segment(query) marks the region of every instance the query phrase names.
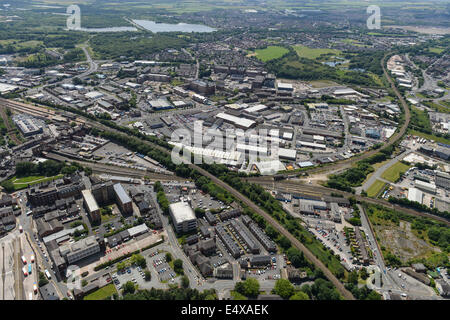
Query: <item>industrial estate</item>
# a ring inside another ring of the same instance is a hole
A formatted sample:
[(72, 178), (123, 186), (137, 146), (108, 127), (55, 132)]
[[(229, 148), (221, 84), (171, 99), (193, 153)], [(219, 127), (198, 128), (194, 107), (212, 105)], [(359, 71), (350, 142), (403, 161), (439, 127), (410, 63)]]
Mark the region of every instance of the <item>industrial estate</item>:
[(402, 1), (381, 5), (382, 26), (375, 30), (368, 28), (366, 4), (324, 1), (296, 5), (286, 0), (272, 5), (263, 1), (209, 2), (169, 2), (121, 1), (116, 5), (87, 0), (81, 7), (81, 28), (69, 29), (67, 2), (30, 0), (1, 4), (0, 21), (0, 299), (5, 300), (175, 300), (444, 300), (450, 297), (449, 259), (450, 247), (450, 43), (448, 19), (449, 1), (434, 1), (407, 7)]

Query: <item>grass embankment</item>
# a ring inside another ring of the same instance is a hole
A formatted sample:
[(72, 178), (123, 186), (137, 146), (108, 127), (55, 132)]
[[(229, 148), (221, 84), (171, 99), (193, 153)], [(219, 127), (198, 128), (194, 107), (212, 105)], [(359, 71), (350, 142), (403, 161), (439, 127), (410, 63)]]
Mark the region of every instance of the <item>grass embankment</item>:
[(386, 183), (382, 181), (378, 180), (376, 180), (367, 190), (367, 195), (370, 197), (375, 197), (379, 195), (379, 193), (383, 191), (386, 186)]
[(58, 175), (49, 177), (41, 176), (31, 176), (19, 178), (15, 177), (11, 178), (10, 180), (13, 184), (16, 191), (19, 190), (26, 188), (29, 186), (49, 181), (52, 181), (64, 177), (62, 176), (64, 175), (60, 174)]

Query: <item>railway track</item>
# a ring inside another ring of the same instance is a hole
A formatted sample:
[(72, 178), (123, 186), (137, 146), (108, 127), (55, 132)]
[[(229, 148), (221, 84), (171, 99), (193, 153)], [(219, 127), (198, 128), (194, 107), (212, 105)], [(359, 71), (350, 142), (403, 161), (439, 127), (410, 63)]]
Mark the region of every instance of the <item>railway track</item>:
[(358, 201), (384, 206), (410, 215), (429, 218), (446, 224), (450, 226), (450, 222), (448, 219), (424, 212), (394, 204), (384, 200), (365, 197), (342, 191), (320, 186), (303, 184), (299, 181), (287, 180), (276, 181), (268, 179), (263, 180), (252, 178), (247, 178), (246, 180), (251, 183), (255, 183), (267, 188), (293, 193), (304, 193), (316, 196), (330, 195), (332, 192), (340, 194), (346, 197), (353, 197)]

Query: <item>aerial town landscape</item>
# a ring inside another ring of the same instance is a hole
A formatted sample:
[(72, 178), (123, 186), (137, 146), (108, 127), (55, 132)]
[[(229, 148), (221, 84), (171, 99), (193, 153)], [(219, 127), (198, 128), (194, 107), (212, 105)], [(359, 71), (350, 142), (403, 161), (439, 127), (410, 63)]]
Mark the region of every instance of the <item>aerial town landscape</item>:
[[(208, 0), (128, 1), (0, 0), (0, 289), (0, 300), (446, 300), (450, 297), (450, 113), (450, 1), (354, 1), (318, 1)], [(370, 4), (381, 10), (378, 27), (371, 24)]]

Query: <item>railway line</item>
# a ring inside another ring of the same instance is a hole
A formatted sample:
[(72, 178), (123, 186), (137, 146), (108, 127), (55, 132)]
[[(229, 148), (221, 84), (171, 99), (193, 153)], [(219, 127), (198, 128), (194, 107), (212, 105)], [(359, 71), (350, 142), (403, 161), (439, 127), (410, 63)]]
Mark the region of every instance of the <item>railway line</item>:
[(321, 186), (303, 184), (300, 180), (285, 180), (277, 181), (267, 178), (263, 180), (254, 178), (248, 178), (245, 180), (251, 183), (255, 183), (267, 188), (292, 193), (300, 193), (312, 195), (320, 197), (326, 195), (330, 195), (332, 192), (343, 195), (345, 197), (353, 197), (358, 201), (384, 206), (410, 215), (429, 218), (446, 224), (450, 226), (450, 221), (446, 218), (405, 207), (380, 199), (375, 199), (361, 196), (350, 193)]

